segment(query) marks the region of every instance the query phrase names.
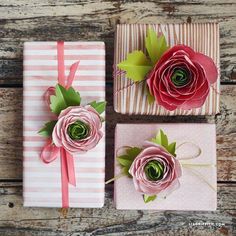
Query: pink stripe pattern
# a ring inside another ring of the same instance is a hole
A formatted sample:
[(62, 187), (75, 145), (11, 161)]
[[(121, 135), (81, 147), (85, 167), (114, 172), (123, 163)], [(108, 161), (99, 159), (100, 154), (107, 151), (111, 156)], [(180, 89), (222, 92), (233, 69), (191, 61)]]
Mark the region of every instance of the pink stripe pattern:
[[(61, 171), (59, 158), (49, 165), (45, 165), (39, 158), (41, 150), (46, 142), (46, 139), (38, 135), (38, 131), (42, 126), (46, 122), (53, 118), (43, 99), (43, 94), (48, 87), (56, 85), (58, 80), (57, 75), (57, 57), (56, 53), (57, 47), (57, 42), (26, 42), (24, 45), (24, 96), (23, 115), (24, 119), (23, 124), (23, 146), (24, 154), (23, 167), (24, 171), (23, 178), (24, 186), (23, 190), (24, 200), (24, 206), (45, 207), (62, 207), (61, 194)], [(68, 76), (70, 65), (80, 60), (80, 64), (72, 86), (80, 92), (82, 99), (82, 105), (86, 104), (94, 100), (100, 101), (105, 100), (105, 47), (103, 42), (64, 42), (64, 55), (66, 76)], [(85, 154), (77, 155), (74, 158), (77, 187), (69, 188), (69, 207), (102, 207), (104, 203), (105, 158), (105, 132), (104, 136), (97, 147)]]

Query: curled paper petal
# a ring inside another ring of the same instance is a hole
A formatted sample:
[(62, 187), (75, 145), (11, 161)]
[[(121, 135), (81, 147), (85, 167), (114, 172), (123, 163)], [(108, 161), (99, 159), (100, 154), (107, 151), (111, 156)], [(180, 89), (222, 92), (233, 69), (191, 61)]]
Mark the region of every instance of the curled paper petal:
[(195, 62), (200, 64), (204, 69), (206, 75), (210, 83), (212, 84), (216, 82), (218, 74), (217, 68), (216, 68), (215, 64), (211, 58), (201, 53), (195, 53), (193, 59)]
[(90, 128), (89, 125), (85, 123), (80, 120), (78, 120), (74, 123), (69, 125), (67, 131), (68, 134), (72, 140), (81, 140), (86, 138), (86, 136), (87, 138), (90, 132)]
[(179, 189), (180, 185), (180, 183), (178, 179), (175, 179), (169, 186), (158, 194), (158, 198), (165, 198), (173, 192), (178, 189)]

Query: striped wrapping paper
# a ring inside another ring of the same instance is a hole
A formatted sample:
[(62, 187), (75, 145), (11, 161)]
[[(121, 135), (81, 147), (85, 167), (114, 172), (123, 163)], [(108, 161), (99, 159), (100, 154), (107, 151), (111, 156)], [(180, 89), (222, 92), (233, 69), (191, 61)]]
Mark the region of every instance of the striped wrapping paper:
[[(219, 51), (219, 27), (217, 23), (199, 23), (197, 24), (127, 24), (117, 25), (115, 46), (114, 67), (114, 105), (116, 112), (127, 114), (160, 115), (211, 115), (219, 113), (220, 76)], [(145, 91), (145, 83), (135, 83), (129, 79), (126, 78), (125, 72), (119, 71), (116, 65), (127, 58), (127, 54), (135, 50), (141, 50), (145, 52), (145, 39), (148, 27), (153, 27), (154, 30), (159, 33), (163, 33), (166, 38), (168, 45), (173, 46), (177, 44), (184, 44), (192, 47), (195, 51), (203, 53), (211, 57), (217, 66), (219, 73), (217, 82), (210, 88), (209, 95), (204, 105), (200, 108), (188, 110), (177, 109), (173, 111), (169, 111), (155, 103), (149, 105)]]
[[(23, 170), (24, 186), (23, 190), (24, 200), (24, 206), (47, 207), (62, 207), (61, 180), (61, 176), (60, 157), (53, 162), (48, 164), (43, 163), (39, 157), (46, 140), (37, 134), (38, 130), (43, 127), (44, 123), (52, 119), (52, 114), (43, 99), (43, 95), (49, 86), (55, 86), (57, 83), (57, 42), (26, 42), (24, 45), (24, 97), (23, 114), (24, 118), (23, 125), (23, 154), (24, 158), (23, 163)], [(100, 101), (105, 100), (105, 47), (103, 42), (65, 42), (64, 47), (65, 69), (66, 76), (68, 75), (70, 66), (75, 62), (81, 60), (72, 86), (81, 93), (82, 101), (82, 105), (95, 100)], [(97, 146), (85, 154), (74, 155), (76, 179), (76, 187), (69, 185), (69, 207), (102, 207), (104, 203), (105, 154), (105, 129), (103, 124), (104, 136)]]

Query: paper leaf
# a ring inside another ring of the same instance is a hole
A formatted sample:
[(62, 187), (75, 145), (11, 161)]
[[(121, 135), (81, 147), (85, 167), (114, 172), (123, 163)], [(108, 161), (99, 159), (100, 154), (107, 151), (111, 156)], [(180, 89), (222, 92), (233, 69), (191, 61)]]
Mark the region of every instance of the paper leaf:
[(106, 106), (106, 102), (105, 101), (99, 102), (94, 101), (88, 104), (90, 105), (100, 114), (102, 114), (105, 110)]
[(128, 151), (126, 151), (129, 157), (134, 160), (137, 156), (142, 150), (141, 148), (136, 147), (132, 147), (128, 149), (126, 150)]
[(47, 137), (51, 137), (55, 124), (56, 126), (57, 121), (55, 120), (45, 123), (43, 128), (39, 131), (38, 130), (38, 134), (40, 134), (42, 136)]
[(129, 168), (127, 167), (123, 167), (121, 171), (123, 175), (125, 175), (129, 177), (132, 177), (129, 172)]
[(130, 176), (129, 172), (128, 172), (134, 160), (137, 156), (137, 155), (143, 150), (137, 147), (132, 147), (127, 149), (126, 148), (126, 153), (123, 155), (121, 155), (116, 158), (118, 162), (122, 167), (122, 170), (128, 170), (124, 173), (129, 176)]
[(148, 58), (146, 56), (142, 51), (135, 51), (133, 52), (128, 54), (127, 59), (121, 62), (117, 65), (119, 69), (126, 71), (126, 77), (136, 82), (144, 80), (145, 77), (148, 72), (152, 69), (152, 65)]
[(131, 166), (131, 165), (133, 161), (134, 160), (127, 155), (122, 155), (118, 157), (117, 158), (117, 159), (120, 165), (125, 166)]
[(79, 106), (81, 101), (80, 94), (77, 92), (71, 87), (68, 89), (66, 89), (62, 86), (58, 84), (55, 88), (55, 95), (50, 96), (50, 107), (52, 112), (58, 115), (60, 114), (60, 112), (70, 106)]
[(151, 94), (147, 85), (145, 87), (145, 92), (147, 96), (148, 102), (150, 105), (155, 101), (155, 97), (152, 95)]
[(145, 194), (144, 193), (143, 198), (145, 203), (147, 203), (151, 201), (154, 201), (155, 200), (157, 196), (155, 195), (150, 196)]
[(166, 134), (160, 129), (160, 130), (154, 139), (153, 137), (151, 141), (162, 146), (170, 153), (174, 156), (176, 156), (175, 152), (176, 148), (176, 142), (174, 142), (170, 144), (168, 144), (168, 139)]
[(154, 141), (155, 143), (160, 145), (166, 148), (167, 150), (168, 144), (168, 139), (167, 137), (161, 129), (160, 130), (156, 136), (156, 137), (152, 139), (153, 143)]
[(157, 64), (156, 63), (161, 57), (166, 50), (168, 50), (168, 48), (166, 40), (163, 34), (162, 34), (158, 36), (156, 32), (151, 28), (149, 28), (148, 31), (147, 36), (145, 40), (145, 45), (148, 53), (153, 65)]
[(176, 156), (175, 152), (176, 148), (176, 142), (174, 142), (168, 145), (168, 149), (167, 149), (169, 152), (170, 153), (174, 156)]
[(148, 93), (147, 94), (148, 103), (151, 104), (155, 101), (155, 97), (150, 94), (150, 92)]

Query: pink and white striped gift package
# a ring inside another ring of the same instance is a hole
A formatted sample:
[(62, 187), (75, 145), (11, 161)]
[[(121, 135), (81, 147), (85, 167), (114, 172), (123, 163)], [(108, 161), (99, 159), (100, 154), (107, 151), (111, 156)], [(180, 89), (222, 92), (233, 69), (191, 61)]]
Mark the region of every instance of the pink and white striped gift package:
[[(24, 120), (23, 125), (23, 154), (24, 158), (23, 163), (23, 176), (24, 186), (23, 190), (24, 206), (37, 207), (62, 207), (61, 170), (61, 163), (59, 158), (48, 164), (43, 163), (40, 158), (40, 154), (45, 143), (46, 139), (37, 133), (44, 124), (44, 123), (52, 119), (52, 114), (43, 98), (44, 94), (48, 87), (55, 86), (58, 82), (58, 77), (57, 42), (26, 42), (24, 45), (24, 95), (23, 116)], [(95, 100), (100, 101), (105, 99), (105, 47), (103, 42), (64, 42), (64, 56), (65, 74), (67, 77), (71, 65), (77, 61), (81, 61), (80, 62), (74, 78), (73, 87), (80, 92), (83, 105)], [(102, 207), (104, 203), (105, 154), (105, 130), (103, 124), (103, 137), (95, 148), (85, 153), (73, 155), (74, 159), (76, 186), (69, 185), (69, 207)]]

